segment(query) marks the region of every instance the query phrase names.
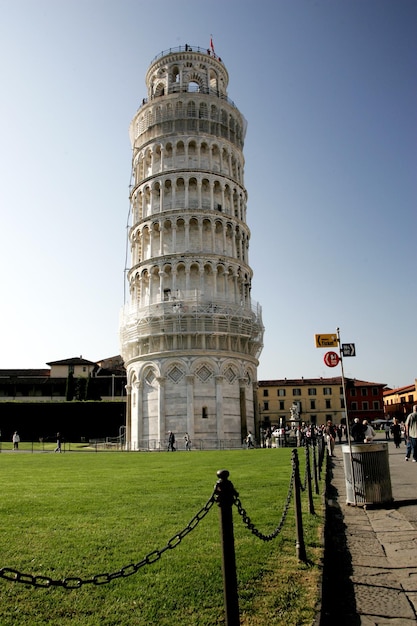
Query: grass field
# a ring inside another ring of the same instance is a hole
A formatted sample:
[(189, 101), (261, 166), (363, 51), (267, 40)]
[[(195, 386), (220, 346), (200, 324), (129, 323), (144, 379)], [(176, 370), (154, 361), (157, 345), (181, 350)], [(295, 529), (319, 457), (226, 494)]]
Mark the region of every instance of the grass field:
[[(12, 568), (24, 573), (58, 580), (70, 577), (89, 579), (96, 575), (115, 572), (126, 566), (139, 563), (151, 552), (163, 549), (169, 540), (184, 529), (211, 497), (219, 469), (226, 469), (251, 520), (262, 533), (270, 534), (279, 523), (286, 499), (291, 473), (291, 449), (258, 449), (254, 450), (179, 453), (50, 453), (28, 454), (22, 450), (0, 454), (1, 521), (0, 528), (0, 567)], [(86, 584), (71, 590), (60, 587), (40, 588), (1, 579), (0, 622), (2, 626), (16, 625), (93, 626), (169, 625), (206, 626), (225, 623), (218, 507), (216, 503), (191, 532), (174, 548), (165, 551), (159, 559), (128, 577), (119, 578), (103, 585)], [(295, 551), (294, 501), (279, 537), (266, 543), (246, 530), (235, 506), (233, 512), (241, 624), (254, 626), (267, 625), (303, 626), (312, 624), (317, 597), (322, 553), (321, 534), (322, 523), (321, 496), (314, 496), (316, 515), (309, 515), (306, 493), (302, 493), (303, 517), (308, 564), (298, 563)], [(304, 474), (304, 450), (299, 450), (302, 478)]]

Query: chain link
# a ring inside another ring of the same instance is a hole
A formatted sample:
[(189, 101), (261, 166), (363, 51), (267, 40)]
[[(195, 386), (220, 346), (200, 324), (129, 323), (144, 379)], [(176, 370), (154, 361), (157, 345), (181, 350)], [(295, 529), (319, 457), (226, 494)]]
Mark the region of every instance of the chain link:
[(37, 587), (49, 588), (50, 587), (62, 587), (66, 589), (77, 589), (87, 584), (100, 585), (107, 584), (118, 578), (125, 578), (137, 573), (139, 569), (147, 565), (151, 565), (160, 559), (163, 553), (169, 550), (175, 549), (188, 534), (193, 531), (196, 527), (209, 512), (215, 503), (215, 493), (214, 491), (205, 506), (201, 508), (184, 529), (170, 538), (165, 546), (159, 550), (155, 550), (146, 555), (142, 560), (135, 564), (131, 563), (112, 573), (101, 573), (85, 579), (78, 577), (67, 577), (63, 579), (56, 579), (46, 576), (37, 576), (21, 572), (15, 569), (5, 567), (0, 569), (0, 578), (10, 581)]
[(270, 534), (266, 535), (259, 531), (251, 521), (238, 496), (235, 497), (234, 503), (236, 506), (244, 524), (255, 536), (264, 541), (270, 541), (276, 538), (281, 531), (286, 519), (287, 515), (293, 492), (295, 471), (295, 466), (293, 462), (292, 472), (286, 500), (280, 522), (274, 531)]

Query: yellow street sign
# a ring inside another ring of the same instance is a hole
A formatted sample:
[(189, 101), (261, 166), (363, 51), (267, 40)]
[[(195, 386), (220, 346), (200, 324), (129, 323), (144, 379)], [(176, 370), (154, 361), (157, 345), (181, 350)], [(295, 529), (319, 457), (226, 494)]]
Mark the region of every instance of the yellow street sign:
[(338, 345), (338, 339), (337, 334), (316, 334), (315, 337), (316, 347), (318, 348), (337, 347)]

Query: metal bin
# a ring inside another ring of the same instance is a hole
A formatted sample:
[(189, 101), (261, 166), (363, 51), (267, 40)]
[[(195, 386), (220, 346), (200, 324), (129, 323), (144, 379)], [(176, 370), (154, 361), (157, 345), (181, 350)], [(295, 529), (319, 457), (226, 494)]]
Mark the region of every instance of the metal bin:
[[(350, 449), (349, 445), (342, 445), (344, 467), (346, 486), (346, 500), (347, 504), (356, 504), (360, 505), (373, 504), (383, 504), (393, 502), (389, 464), (388, 443), (357, 443), (351, 444), (352, 458), (352, 464), (350, 457)], [(352, 468), (353, 470), (353, 476), (354, 480), (352, 480)]]

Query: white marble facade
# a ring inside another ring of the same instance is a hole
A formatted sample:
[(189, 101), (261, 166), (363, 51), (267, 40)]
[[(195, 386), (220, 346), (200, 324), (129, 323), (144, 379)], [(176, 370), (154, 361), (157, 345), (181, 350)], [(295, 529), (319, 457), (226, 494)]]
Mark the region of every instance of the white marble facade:
[(160, 53), (151, 64), (146, 75), (147, 94), (132, 121), (130, 131), (132, 146), (131, 225), (129, 232), (131, 263), (128, 273), (129, 299), (122, 312), (120, 326), (121, 350), (127, 370), (127, 443), (131, 449), (159, 449), (164, 447), (170, 429), (180, 440), (187, 431), (196, 447), (234, 447), (240, 445), (247, 430), (256, 431), (256, 401), (257, 367), (263, 339), (263, 329), (260, 305), (250, 299), (252, 273), (248, 258), (250, 232), (246, 222), (247, 194), (244, 185), (243, 145), (247, 122), (227, 95), (228, 73), (221, 59), (208, 50), (185, 46)]

